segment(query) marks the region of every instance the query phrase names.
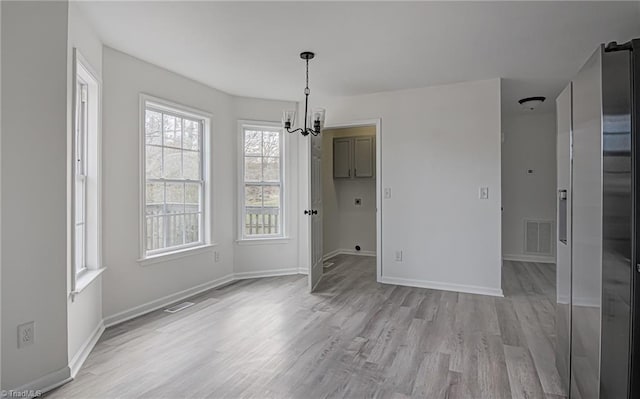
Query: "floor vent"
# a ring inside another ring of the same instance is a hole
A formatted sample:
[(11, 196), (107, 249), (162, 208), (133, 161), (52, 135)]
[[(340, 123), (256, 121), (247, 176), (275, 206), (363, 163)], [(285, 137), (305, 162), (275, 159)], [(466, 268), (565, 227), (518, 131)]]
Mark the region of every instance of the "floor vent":
[(168, 308), (164, 310), (165, 312), (172, 313), (176, 313), (178, 312), (194, 305), (194, 303), (190, 302), (184, 302), (179, 304), (178, 304)]
[(553, 249), (553, 221), (533, 220), (525, 220), (525, 248), (524, 252), (528, 254), (543, 255), (552, 255)]

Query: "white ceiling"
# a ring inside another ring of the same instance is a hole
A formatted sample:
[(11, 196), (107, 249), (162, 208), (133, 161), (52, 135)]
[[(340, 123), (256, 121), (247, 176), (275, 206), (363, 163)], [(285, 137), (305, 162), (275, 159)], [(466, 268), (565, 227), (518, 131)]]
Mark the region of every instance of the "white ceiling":
[(518, 98), (541, 95), (549, 97), (542, 109), (553, 109), (554, 98), (600, 43), (615, 40), (621, 42), (640, 36), (640, 2), (261, 2), (82, 2), (81, 6), (106, 45), (122, 51), (232, 94), (266, 98), (300, 100), (304, 84), (304, 65), (298, 54), (304, 50), (314, 51), (317, 55), (310, 65), (310, 86), (313, 93), (344, 96), (499, 77), (504, 78), (503, 104), (506, 112), (516, 112)]

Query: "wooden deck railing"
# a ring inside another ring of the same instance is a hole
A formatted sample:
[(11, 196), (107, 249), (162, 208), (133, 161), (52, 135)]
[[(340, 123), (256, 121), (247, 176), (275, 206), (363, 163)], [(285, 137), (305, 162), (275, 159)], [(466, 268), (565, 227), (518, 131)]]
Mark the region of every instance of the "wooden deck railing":
[(274, 235), (280, 233), (280, 209), (276, 207), (272, 208), (266, 207), (245, 207), (245, 230), (244, 232), (245, 236), (256, 235)]

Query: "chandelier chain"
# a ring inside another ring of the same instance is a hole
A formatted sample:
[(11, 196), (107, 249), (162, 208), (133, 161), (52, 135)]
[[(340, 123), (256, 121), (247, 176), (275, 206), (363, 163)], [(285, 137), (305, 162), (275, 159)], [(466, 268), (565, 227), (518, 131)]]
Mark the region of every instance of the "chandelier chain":
[(306, 92), (310, 91), (309, 90), (309, 61), (307, 58), (306, 63)]

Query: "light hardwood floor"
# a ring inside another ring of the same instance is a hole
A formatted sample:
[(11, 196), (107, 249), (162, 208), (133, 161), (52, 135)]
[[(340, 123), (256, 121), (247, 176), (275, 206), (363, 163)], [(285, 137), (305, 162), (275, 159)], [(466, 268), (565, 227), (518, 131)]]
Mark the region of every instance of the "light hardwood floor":
[(413, 288), (375, 283), (375, 258), (342, 255), (335, 258), (336, 266), (329, 271), (314, 295), (307, 292), (306, 276), (279, 277), (241, 281), (193, 298), (195, 306), (175, 314), (158, 311), (107, 330), (74, 381), (49, 394), (51, 398), (326, 398), (483, 398), (528, 398), (555, 399), (563, 397), (554, 363), (554, 321), (555, 273), (553, 265), (513, 262), (505, 262), (503, 269), (504, 298)]

